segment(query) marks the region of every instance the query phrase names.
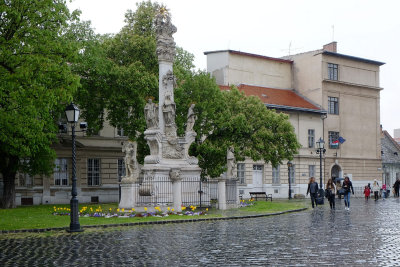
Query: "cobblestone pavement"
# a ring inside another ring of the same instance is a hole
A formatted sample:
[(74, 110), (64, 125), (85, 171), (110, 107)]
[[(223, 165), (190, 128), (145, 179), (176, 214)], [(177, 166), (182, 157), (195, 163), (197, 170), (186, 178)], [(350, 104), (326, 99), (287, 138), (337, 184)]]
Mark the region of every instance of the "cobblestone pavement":
[(118, 230), (46, 237), (32, 237), (21, 239), (0, 239), (0, 266), (400, 266), (400, 227), (399, 223), (400, 201), (392, 198), (375, 202), (371, 200), (367, 203), (362, 199), (351, 199), (351, 211), (345, 211), (343, 201), (337, 200), (336, 211), (330, 211), (327, 204), (312, 210), (276, 216), (237, 220), (137, 226)]

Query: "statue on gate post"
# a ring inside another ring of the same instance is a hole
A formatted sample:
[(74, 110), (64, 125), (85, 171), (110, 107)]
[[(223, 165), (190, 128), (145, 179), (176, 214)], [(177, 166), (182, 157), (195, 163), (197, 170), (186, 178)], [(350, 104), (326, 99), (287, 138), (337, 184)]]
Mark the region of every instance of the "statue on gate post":
[(124, 162), (125, 164), (125, 175), (122, 180), (121, 183), (126, 183), (135, 182), (139, 176), (140, 171), (139, 169), (139, 165), (136, 157), (137, 153), (137, 142), (127, 141), (123, 143), (122, 152), (125, 152)]
[(234, 178), (237, 176), (236, 171), (236, 161), (234, 153), (234, 146), (233, 148), (232, 146), (227, 149), (227, 178), (230, 179)]

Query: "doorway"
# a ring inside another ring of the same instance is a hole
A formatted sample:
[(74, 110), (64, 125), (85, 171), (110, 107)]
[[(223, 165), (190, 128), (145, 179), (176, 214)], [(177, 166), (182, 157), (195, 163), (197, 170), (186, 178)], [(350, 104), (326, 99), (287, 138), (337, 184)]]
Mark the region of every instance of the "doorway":
[(333, 181), (337, 178), (343, 178), (343, 173), (341, 167), (338, 165), (334, 165), (331, 170), (331, 177)]
[(257, 192), (259, 192), (263, 191), (263, 165), (253, 165), (253, 190)]

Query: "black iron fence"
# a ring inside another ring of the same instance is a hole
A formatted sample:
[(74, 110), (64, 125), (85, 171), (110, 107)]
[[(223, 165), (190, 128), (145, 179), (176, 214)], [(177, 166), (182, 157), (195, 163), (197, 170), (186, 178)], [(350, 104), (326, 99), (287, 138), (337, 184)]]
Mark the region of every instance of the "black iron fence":
[(238, 193), (237, 184), (238, 180), (234, 179), (230, 179), (226, 180), (226, 203), (229, 204), (234, 204), (238, 202)]
[[(199, 208), (203, 208), (215, 206), (218, 201), (218, 181), (215, 179), (200, 180), (196, 177), (184, 177), (181, 183), (182, 205), (187, 206), (193, 205)], [(173, 202), (173, 192), (172, 183), (169, 177), (145, 177), (142, 181), (138, 182), (138, 193), (135, 197), (135, 201), (138, 206), (172, 206)], [(233, 204), (237, 202), (238, 195), (237, 194), (237, 180), (226, 180), (226, 204)]]

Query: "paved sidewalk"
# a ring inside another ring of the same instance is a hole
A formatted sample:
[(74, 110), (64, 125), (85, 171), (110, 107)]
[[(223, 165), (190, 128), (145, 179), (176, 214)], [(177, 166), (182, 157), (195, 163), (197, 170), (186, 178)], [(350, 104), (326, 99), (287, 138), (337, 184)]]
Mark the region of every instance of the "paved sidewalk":
[(21, 239), (0, 239), (0, 266), (400, 266), (400, 226), (398, 222), (400, 213), (400, 201), (393, 198), (376, 202), (371, 200), (367, 203), (362, 199), (352, 198), (350, 211), (345, 211), (343, 201), (337, 201), (337, 209), (332, 212), (327, 204), (313, 210), (268, 217), (223, 221), (214, 221), (159, 225), (150, 225), (130, 227), (119, 230), (47, 237), (32, 237)]

